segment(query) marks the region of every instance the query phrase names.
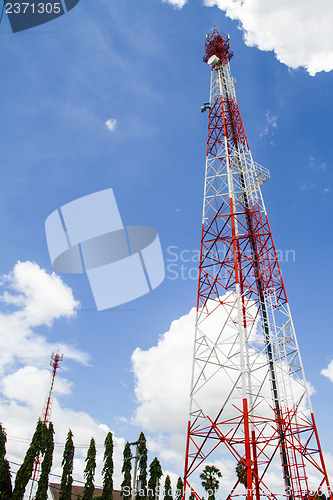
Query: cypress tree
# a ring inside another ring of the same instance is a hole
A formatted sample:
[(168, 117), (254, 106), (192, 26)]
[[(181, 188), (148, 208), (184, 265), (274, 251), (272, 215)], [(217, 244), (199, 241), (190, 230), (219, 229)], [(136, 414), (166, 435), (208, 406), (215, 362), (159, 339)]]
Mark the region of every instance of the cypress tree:
[(123, 455), (123, 464), (122, 469), (123, 477), (123, 481), (121, 485), (121, 496), (129, 498), (131, 494), (131, 470), (132, 466), (131, 462), (132, 456), (131, 449), (129, 443), (127, 442), (124, 448)]
[(11, 476), (10, 469), (8, 461), (5, 457), (6, 453), (6, 447), (7, 435), (0, 422), (0, 498), (4, 500), (9, 500), (12, 496), (12, 489)]
[(181, 477), (179, 477), (177, 483), (175, 496), (175, 500), (181, 500), (183, 496), (183, 482)]
[(25, 456), (24, 460), (22, 464), (18, 470), (15, 481), (15, 485), (12, 496), (12, 500), (22, 500), (25, 490), (33, 471), (34, 464), (39, 454), (43, 447), (43, 429), (45, 428), (45, 424), (38, 420), (37, 426), (28, 449)]
[(165, 480), (164, 491), (164, 500), (173, 500), (172, 493), (171, 480), (169, 475), (167, 475)]
[(145, 434), (141, 431), (138, 442), (139, 466), (139, 474), (138, 478), (140, 487), (138, 492), (137, 499), (145, 500), (147, 496), (147, 450)]
[(90, 444), (85, 461), (86, 461), (86, 466), (83, 474), (86, 480), (82, 500), (92, 500), (93, 496), (94, 489), (94, 478), (96, 466), (96, 449), (95, 442), (94, 438), (91, 438)]
[(149, 469), (149, 473), (150, 477), (148, 483), (148, 498), (151, 500), (156, 500), (159, 496), (158, 492), (159, 488), (159, 481), (162, 475), (163, 475), (161, 467), (159, 460), (155, 457), (153, 461), (151, 463)]
[(59, 500), (71, 500), (71, 496), (73, 479), (72, 477), (73, 469), (74, 451), (75, 451), (73, 440), (73, 435), (71, 430), (69, 430), (66, 441), (64, 449), (62, 461), (61, 465), (63, 469), (60, 488)]
[(105, 446), (104, 457), (104, 463), (102, 472), (103, 480), (103, 485), (102, 500), (113, 500), (113, 468), (114, 470), (113, 461), (113, 441), (112, 434), (113, 433), (109, 432), (106, 437), (104, 445)]
[(54, 430), (53, 425), (50, 421), (48, 428), (43, 426), (43, 439), (42, 452), (44, 456), (41, 468), (41, 472), (38, 484), (37, 492), (34, 500), (47, 500), (48, 496), (47, 492), (48, 490), (48, 484), (49, 474), (52, 466), (54, 446)]

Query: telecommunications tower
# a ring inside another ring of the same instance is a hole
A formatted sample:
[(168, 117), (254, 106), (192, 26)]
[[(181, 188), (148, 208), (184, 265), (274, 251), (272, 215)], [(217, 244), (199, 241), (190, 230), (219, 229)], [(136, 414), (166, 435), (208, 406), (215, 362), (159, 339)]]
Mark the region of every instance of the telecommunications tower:
[(52, 409), (53, 395), (53, 390), (56, 373), (61, 364), (64, 356), (57, 353), (56, 354), (52, 353), (51, 358), (50, 365), (52, 369), (50, 389), (44, 405), (41, 417), (41, 422), (46, 424), (50, 422), (51, 413)]
[(231, 467), (233, 474), (228, 480), (228, 491), (224, 498), (244, 497), (248, 500), (273, 499), (303, 500), (316, 497), (321, 491), (333, 499), (309, 396), (309, 386), (305, 377), (290, 310), (278, 260), (260, 188), (269, 177), (269, 171), (253, 161), (241, 117), (235, 92), (235, 83), (230, 73), (229, 62), (233, 55), (230, 49), (229, 38), (221, 34), (215, 29), (206, 38), (204, 61), (211, 67), (210, 101), (203, 106), (202, 111), (209, 109), (204, 196), (193, 367), (185, 462), (184, 488), (200, 500), (195, 486), (201, 483), (198, 475), (208, 463), (220, 463), (223, 472), (223, 463)]
[[(40, 420), (43, 424), (48, 424), (50, 421), (52, 409), (53, 395), (53, 391), (56, 374), (58, 369), (61, 365), (63, 359), (63, 355), (52, 353), (50, 363), (52, 369), (51, 376), (51, 381), (49, 391), (45, 401)], [(30, 492), (29, 499), (32, 497), (34, 486), (38, 480), (40, 471), (41, 457), (39, 454), (35, 462), (31, 479), (32, 480)]]

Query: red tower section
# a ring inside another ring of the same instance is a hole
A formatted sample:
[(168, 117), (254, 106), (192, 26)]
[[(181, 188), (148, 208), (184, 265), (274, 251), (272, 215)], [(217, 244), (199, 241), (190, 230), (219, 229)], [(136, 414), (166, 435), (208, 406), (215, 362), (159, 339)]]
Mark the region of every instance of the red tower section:
[[(198, 474), (206, 464), (224, 461), (240, 472), (233, 482), (229, 481), (225, 497), (266, 498), (304, 499), (323, 491), (332, 498), (327, 474), (310, 401), (309, 388), (305, 377), (288, 301), (260, 187), (269, 177), (269, 171), (253, 161), (236, 97), (234, 81), (230, 73), (229, 62), (233, 55), (230, 49), (229, 39), (215, 30), (207, 36), (204, 61), (211, 67), (211, 81), (209, 110), (204, 197), (193, 367), (185, 463), (184, 486), (199, 499), (196, 486), (200, 483)], [(283, 466), (280, 484), (276, 485), (276, 475)]]

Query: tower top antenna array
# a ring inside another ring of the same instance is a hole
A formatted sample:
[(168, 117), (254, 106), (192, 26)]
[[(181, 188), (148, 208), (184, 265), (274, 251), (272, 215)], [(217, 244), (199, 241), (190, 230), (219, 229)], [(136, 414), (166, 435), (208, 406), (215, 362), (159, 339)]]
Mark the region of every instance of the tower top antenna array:
[(205, 54), (202, 60), (207, 63), (209, 59), (213, 56), (218, 57), (221, 62), (225, 63), (230, 61), (234, 54), (230, 49), (230, 39), (229, 35), (220, 34), (216, 29), (215, 26), (212, 34), (207, 33), (206, 37), (205, 50)]

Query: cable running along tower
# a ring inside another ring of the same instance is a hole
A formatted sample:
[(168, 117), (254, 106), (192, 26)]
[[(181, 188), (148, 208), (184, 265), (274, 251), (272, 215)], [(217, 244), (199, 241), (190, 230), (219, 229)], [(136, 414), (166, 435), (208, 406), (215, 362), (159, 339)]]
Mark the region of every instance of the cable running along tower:
[[(321, 491), (332, 499), (327, 473), (317, 431), (288, 301), (260, 187), (269, 177), (269, 171), (253, 161), (241, 117), (235, 92), (235, 83), (230, 74), (229, 62), (233, 55), (230, 49), (229, 39), (215, 30), (206, 37), (204, 61), (211, 67), (210, 102), (203, 106), (202, 111), (209, 109), (204, 197), (193, 368), (185, 463), (184, 486), (200, 500), (194, 485), (200, 483), (198, 476), (205, 462), (212, 463), (218, 459), (233, 468), (233, 479), (224, 498), (245, 497), (249, 500), (264, 498), (275, 499), (302, 500)], [(238, 465), (239, 477), (234, 473)]]

